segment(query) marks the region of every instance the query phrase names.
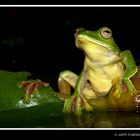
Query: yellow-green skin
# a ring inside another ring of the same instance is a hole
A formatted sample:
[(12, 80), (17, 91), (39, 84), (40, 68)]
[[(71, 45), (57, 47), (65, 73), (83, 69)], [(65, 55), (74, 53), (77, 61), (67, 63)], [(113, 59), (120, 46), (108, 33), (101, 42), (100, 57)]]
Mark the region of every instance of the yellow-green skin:
[[(76, 46), (80, 49), (82, 49), (85, 54), (85, 58), (83, 70), (79, 76), (70, 71), (65, 71), (61, 72), (59, 78), (58, 83), (62, 83), (60, 82), (63, 81), (67, 83), (74, 88), (74, 92), (71, 96), (67, 98), (65, 102), (63, 111), (66, 112), (73, 112), (77, 115), (78, 115), (82, 114), (82, 110), (84, 109), (88, 111), (90, 111), (96, 108), (94, 102), (102, 100), (107, 96), (113, 91), (113, 97), (118, 100), (122, 95), (122, 89), (121, 87), (123, 82), (126, 86), (127, 87), (129, 96), (133, 96), (136, 95), (137, 91), (133, 85), (133, 84), (130, 79), (133, 76), (137, 73), (138, 69), (138, 68), (135, 63), (134, 59), (130, 51), (128, 50), (121, 52), (120, 50), (114, 41), (113, 37), (112, 36), (112, 32), (109, 28), (105, 27), (103, 27), (96, 31), (89, 31), (82, 28), (77, 29), (75, 36), (75, 38)], [(59, 89), (62, 87), (60, 85)], [(67, 86), (64, 87), (67, 88)]]
[(121, 93), (119, 98), (116, 98), (116, 96), (114, 96), (115, 92), (115, 88), (113, 87), (109, 93), (105, 98), (101, 99), (91, 100), (93, 99), (89, 100), (88, 99), (89, 104), (90, 104), (96, 109), (94, 110), (109, 111), (133, 111), (135, 112), (140, 110), (140, 66), (138, 66), (138, 73), (136, 73), (132, 78), (131, 76), (131, 80), (133, 84), (137, 91), (136, 95), (133, 95), (129, 94), (128, 88), (127, 87), (125, 83), (122, 83), (121, 88)]

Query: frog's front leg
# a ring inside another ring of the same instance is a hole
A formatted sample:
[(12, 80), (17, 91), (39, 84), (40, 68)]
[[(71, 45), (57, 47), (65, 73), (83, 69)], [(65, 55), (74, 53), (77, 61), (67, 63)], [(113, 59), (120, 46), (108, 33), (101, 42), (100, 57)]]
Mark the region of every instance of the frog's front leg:
[[(67, 112), (73, 112), (77, 115), (80, 115), (82, 113), (82, 109), (84, 109), (88, 111), (88, 110), (92, 110), (92, 107), (88, 104), (86, 100), (81, 93), (86, 92), (90, 90), (91, 91), (89, 86), (88, 90), (87, 88), (84, 89), (85, 84), (86, 80), (84, 75), (83, 72), (81, 73), (79, 77), (77, 75), (70, 71), (64, 71), (62, 72), (61, 72), (58, 80), (58, 84), (59, 90), (61, 93), (70, 95), (70, 86), (72, 86), (75, 90), (73, 94), (67, 98), (64, 104), (63, 112), (69, 113)], [(88, 85), (86, 82), (86, 86), (88, 87)]]
[(125, 72), (124, 70), (123, 80), (124, 82), (127, 86), (129, 93), (132, 95), (136, 94), (137, 91), (134, 86), (130, 79), (131, 77), (135, 75), (138, 70), (138, 68), (135, 63), (135, 61), (130, 51), (128, 50), (125, 51), (121, 53), (122, 60), (125, 66)]

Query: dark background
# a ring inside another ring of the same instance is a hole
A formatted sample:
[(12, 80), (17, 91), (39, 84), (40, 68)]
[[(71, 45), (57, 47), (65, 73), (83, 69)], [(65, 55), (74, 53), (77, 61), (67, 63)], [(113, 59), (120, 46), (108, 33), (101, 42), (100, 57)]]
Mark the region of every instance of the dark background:
[(103, 26), (107, 26), (112, 29), (114, 39), (122, 51), (128, 49), (132, 52), (137, 64), (140, 64), (140, 50), (139, 52), (140, 44), (140, 8), (128, 7), (124, 7), (120, 8), (116, 7), (74, 7), (76, 8), (68, 7), (43, 7), (45, 8), (37, 7), (23, 7), (16, 7), (2, 8), (1, 6), (0, 11), (0, 69), (10, 71), (27, 71), (31, 72), (33, 79), (39, 78), (40, 79), (52, 83), (53, 85), (57, 83), (57, 79), (59, 74), (62, 70), (68, 69), (74, 71), (75, 73), (79, 73), (83, 67), (84, 55), (82, 51), (75, 47), (74, 36), (75, 30), (79, 27), (83, 27), (89, 30), (96, 30)]

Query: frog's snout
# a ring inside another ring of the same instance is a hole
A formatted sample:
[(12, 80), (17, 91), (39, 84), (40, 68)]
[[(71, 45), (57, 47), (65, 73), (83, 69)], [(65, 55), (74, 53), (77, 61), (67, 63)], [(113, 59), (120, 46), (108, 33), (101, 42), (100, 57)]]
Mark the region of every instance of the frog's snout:
[(74, 35), (75, 38), (81, 33), (86, 30), (83, 28), (78, 28), (77, 30), (76, 28), (76, 33)]

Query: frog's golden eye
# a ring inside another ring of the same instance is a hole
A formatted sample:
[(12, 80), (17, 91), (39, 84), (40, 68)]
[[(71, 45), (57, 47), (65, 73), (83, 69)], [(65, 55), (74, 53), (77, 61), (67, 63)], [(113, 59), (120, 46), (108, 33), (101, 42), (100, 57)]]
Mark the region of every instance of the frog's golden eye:
[(112, 37), (112, 32), (108, 27), (104, 27), (102, 28), (100, 33), (103, 38), (108, 39)]

